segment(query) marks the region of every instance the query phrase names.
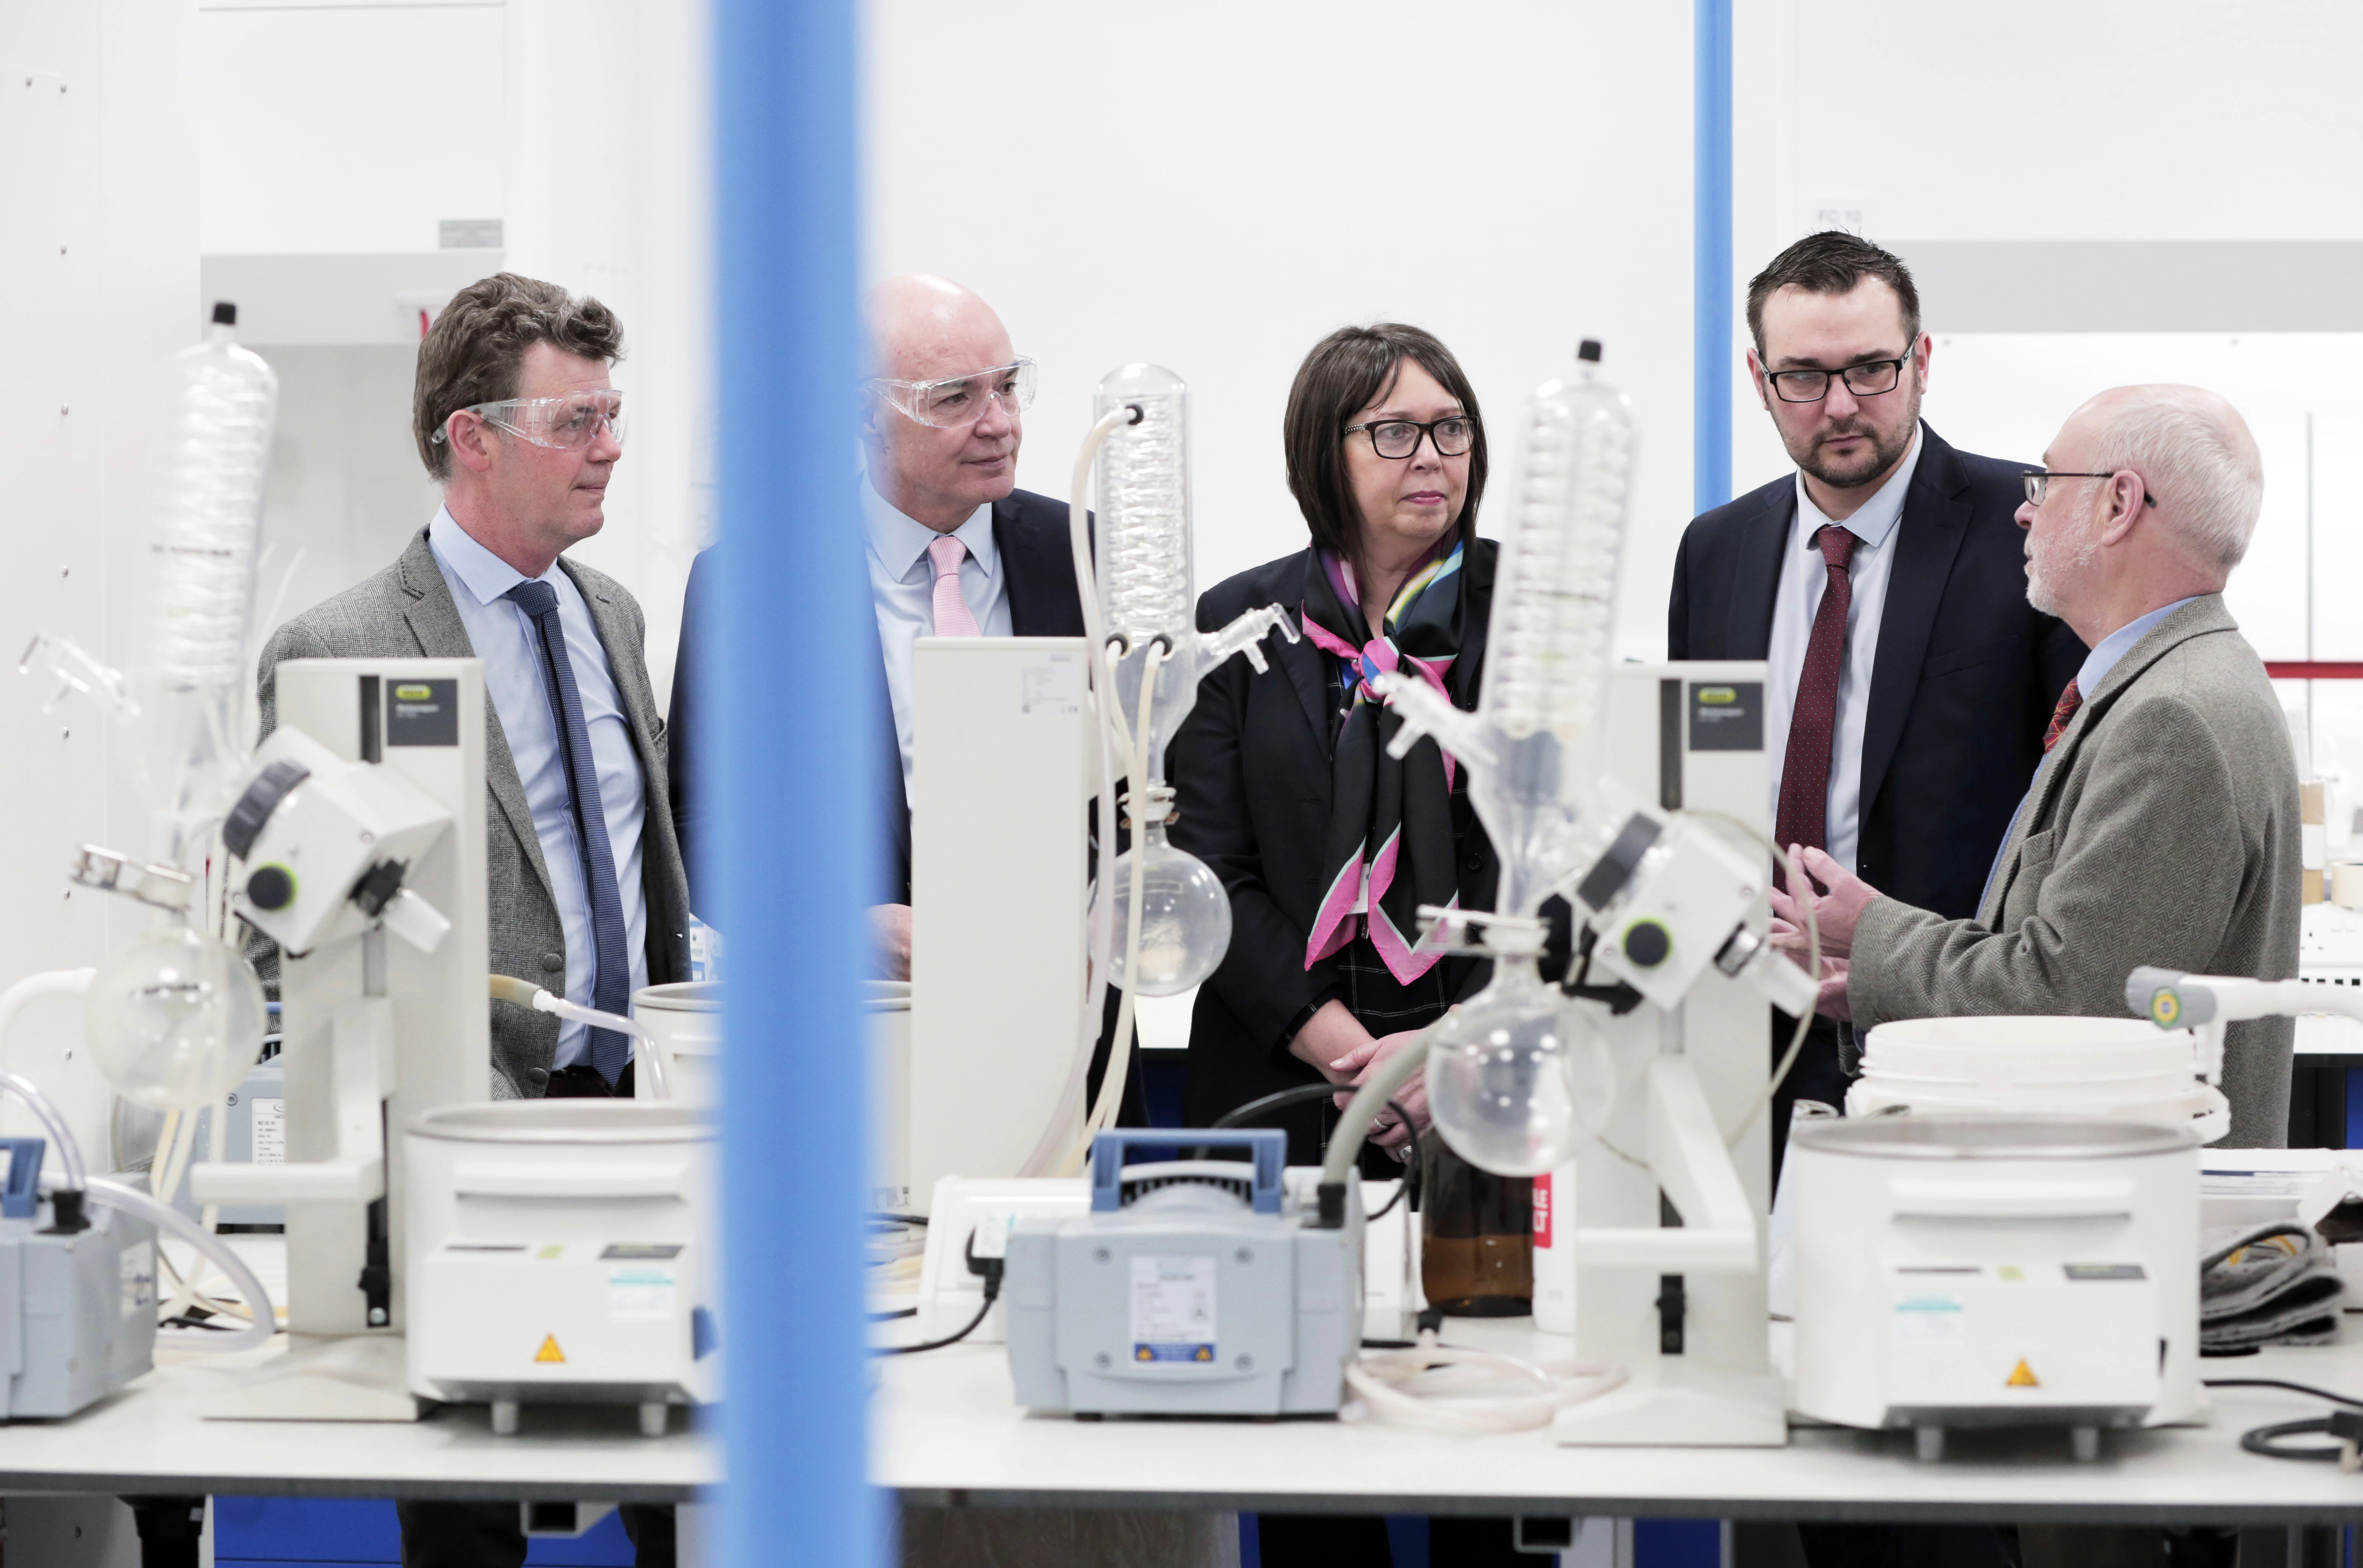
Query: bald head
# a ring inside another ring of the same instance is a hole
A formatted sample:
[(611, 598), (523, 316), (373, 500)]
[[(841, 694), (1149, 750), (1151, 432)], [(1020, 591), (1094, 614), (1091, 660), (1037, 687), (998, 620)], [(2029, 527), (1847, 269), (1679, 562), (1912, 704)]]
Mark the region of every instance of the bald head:
[[(870, 482), (878, 494), (904, 514), (940, 533), (951, 533), (983, 505), (1005, 498), (1015, 487), (1022, 398), (979, 395), (958, 406), (974, 411), (968, 425), (922, 423), (894, 401), (902, 392), (871, 397), (864, 429)], [(944, 277), (909, 273), (879, 283), (865, 299), (875, 375), (893, 381), (926, 383), (1009, 367), (1017, 358), (1000, 318), (978, 295)]]
[(966, 373), (1008, 363), (1015, 357), (1007, 333), (999, 317), (981, 297), (949, 279), (926, 274), (904, 274), (877, 284), (865, 298), (865, 315), (878, 374), (894, 379), (920, 381)]
[(2028, 599), (2035, 608), (2066, 620), (2088, 646), (2151, 611), (2192, 596), (2220, 592), (2248, 546), (2260, 509), (2263, 474), (2254, 441), (2239, 414), (2221, 396), (2192, 386), (2149, 385), (2116, 388), (2094, 397), (2073, 413), (2043, 455), (2049, 479), (2041, 502), (2021, 505), (2016, 519), (2027, 532)]
[(2128, 470), (2140, 476), (2165, 530), (2195, 566), (2226, 574), (2242, 560), (2259, 516), (2263, 484), (2260, 457), (2251, 433), (2238, 412), (2222, 396), (2193, 385), (2154, 384), (2115, 388), (2097, 395), (2072, 414), (2061, 436), (2078, 432), (2089, 437), (2091, 468), (2099, 471)]

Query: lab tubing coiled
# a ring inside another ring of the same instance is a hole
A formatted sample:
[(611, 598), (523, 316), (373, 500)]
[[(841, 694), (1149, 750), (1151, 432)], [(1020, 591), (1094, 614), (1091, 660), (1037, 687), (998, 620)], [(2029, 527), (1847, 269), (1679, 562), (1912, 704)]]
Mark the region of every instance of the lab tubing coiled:
[(1194, 628), (1191, 602), (1190, 528), (1184, 475), (1186, 417), (1183, 389), (1179, 380), (1153, 366), (1135, 366), (1118, 373), (1104, 394), (1139, 413), (1124, 437), (1100, 446), (1100, 503), (1104, 519), (1097, 566), (1104, 616), (1104, 635), (1120, 640), (1129, 653), (1159, 637), (1173, 645)]
[(1632, 468), (1634, 432), (1625, 398), (1586, 377), (1540, 387), (1529, 403), (1521, 490), (1503, 553), (1497, 613), (1488, 633), (1487, 670), (1478, 712), (1513, 740), (1550, 729), (1570, 745), (1594, 733), (1603, 711), (1614, 626), (1615, 593)]

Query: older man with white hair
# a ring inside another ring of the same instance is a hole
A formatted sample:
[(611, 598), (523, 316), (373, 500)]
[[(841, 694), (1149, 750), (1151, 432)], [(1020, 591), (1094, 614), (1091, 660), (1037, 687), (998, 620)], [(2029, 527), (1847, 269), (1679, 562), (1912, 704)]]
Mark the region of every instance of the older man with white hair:
[[(2091, 651), (2059, 699), (2038, 767), (1993, 867), (1975, 920), (1947, 920), (1884, 897), (1816, 849), (1801, 852), (1805, 870), (1829, 890), (1815, 900), (1827, 968), (1821, 1007), (1861, 1031), (1892, 1020), (1969, 1014), (2124, 1015), (2124, 979), (2137, 965), (2277, 979), (2296, 974), (2300, 927), (2301, 813), (2291, 740), (2263, 666), (2224, 607), (2222, 590), (2246, 551), (2260, 511), (2263, 475), (2256, 446), (2242, 418), (2222, 397), (2191, 386), (2115, 388), (2076, 410), (2026, 480), (2022, 509), (2031, 604), (2065, 621)], [(2284, 1019), (2230, 1025), (2224, 1085), (2232, 1105), (2231, 1147), (2279, 1146), (2286, 1142), (2292, 1024)], [(1783, 944), (1798, 947), (1796, 906), (1776, 893)]]

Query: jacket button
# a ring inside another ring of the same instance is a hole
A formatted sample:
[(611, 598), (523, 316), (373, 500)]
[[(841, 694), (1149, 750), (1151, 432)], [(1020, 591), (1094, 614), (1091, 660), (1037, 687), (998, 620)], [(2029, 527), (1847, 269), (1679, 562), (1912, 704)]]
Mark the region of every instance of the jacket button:
[(1472, 873), (1481, 870), (1483, 867), (1483, 858), (1481, 854), (1471, 853), (1466, 859), (1466, 868)]
[(549, 1069), (537, 1067), (528, 1070), (527, 1077), (536, 1087), (545, 1086), (552, 1075)]
[(563, 968), (563, 957), (561, 954), (551, 953), (542, 955), (541, 966), (545, 972), (557, 972)]

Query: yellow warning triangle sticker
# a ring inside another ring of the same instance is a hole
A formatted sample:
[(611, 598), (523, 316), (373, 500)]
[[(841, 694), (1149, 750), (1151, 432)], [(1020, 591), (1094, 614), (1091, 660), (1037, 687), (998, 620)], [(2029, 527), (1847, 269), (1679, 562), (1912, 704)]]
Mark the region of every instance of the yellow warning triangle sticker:
[[(546, 1335), (534, 1359), (535, 1363), (563, 1363), (566, 1359), (553, 1334)], [(2033, 1382), (2031, 1376), (2026, 1381)], [(2023, 1362), (2020, 1368), (2024, 1371)]]
[(2021, 1358), (2005, 1382), (2008, 1387), (2039, 1387), (2039, 1381), (2032, 1372), (2027, 1361)]

